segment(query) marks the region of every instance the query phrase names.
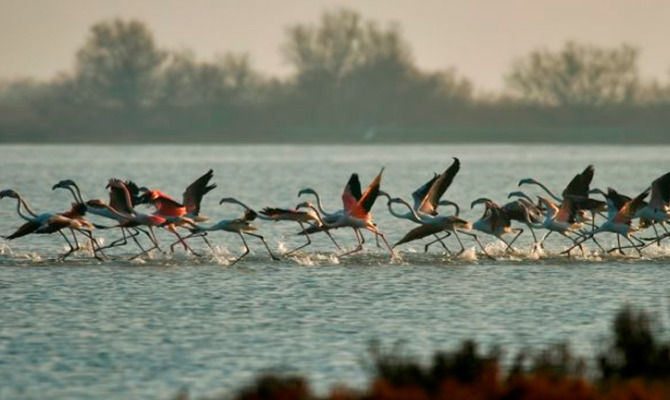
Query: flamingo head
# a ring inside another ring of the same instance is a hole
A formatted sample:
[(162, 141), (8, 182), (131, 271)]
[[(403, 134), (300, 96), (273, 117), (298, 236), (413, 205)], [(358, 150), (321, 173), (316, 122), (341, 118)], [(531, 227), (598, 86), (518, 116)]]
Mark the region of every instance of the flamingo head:
[(524, 184), (538, 184), (538, 183), (535, 179), (531, 178), (524, 178), (526, 179), (521, 179), (518, 184), (518, 186), (522, 186)]
[(493, 204), (492, 200), (491, 200), (487, 198), (478, 198), (471, 203), (471, 208), (474, 208), (475, 205), (481, 204), (485, 204), (487, 208), (491, 206)]
[(237, 200), (231, 197), (224, 197), (226, 198), (222, 198), (219, 203), (220, 205), (224, 203), (237, 203)]
[(12, 189), (8, 189), (0, 191), (0, 199), (7, 197), (8, 197), (16, 199), (20, 198), (19, 193)]
[(391, 197), (388, 193), (382, 190), (379, 190), (378, 192), (378, 196), (386, 197), (389, 200), (387, 201), (391, 201), (392, 198)]
[(77, 186), (75, 182), (73, 180), (69, 179), (64, 179), (52, 186), (52, 190), (56, 190), (54, 189), (59, 188), (67, 189), (72, 186), (72, 187), (76, 187)]
[(310, 188), (304, 188), (298, 192), (298, 197), (299, 197), (305, 194), (311, 194), (315, 196), (317, 195), (316, 191), (314, 189)]

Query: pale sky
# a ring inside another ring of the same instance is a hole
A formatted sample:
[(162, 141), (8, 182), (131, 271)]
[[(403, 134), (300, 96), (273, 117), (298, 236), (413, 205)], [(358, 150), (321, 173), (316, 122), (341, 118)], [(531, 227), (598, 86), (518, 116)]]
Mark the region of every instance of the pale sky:
[(617, 45), (625, 41), (642, 49), (640, 65), (643, 76), (667, 81), (670, 69), (670, 0), (338, 0), (189, 0), (0, 0), (0, 78), (32, 77), (49, 78), (58, 72), (71, 70), (74, 63), (74, 53), (83, 44), (89, 28), (94, 22), (115, 17), (136, 18), (148, 24), (160, 46), (171, 49), (191, 48), (200, 60), (209, 60), (228, 51), (249, 53), (255, 68), (267, 74), (285, 75), (291, 71), (279, 52), (286, 26), (299, 22), (317, 23), (321, 12), (343, 6), (349, 7), (383, 24), (394, 22), (400, 23), (404, 38), (409, 41), (417, 64), (423, 69), (436, 70), (454, 66), (462, 74), (472, 79), (477, 87), (484, 90), (496, 90), (503, 86), (503, 76), (513, 59), (539, 46), (557, 49), (570, 39), (601, 45)]

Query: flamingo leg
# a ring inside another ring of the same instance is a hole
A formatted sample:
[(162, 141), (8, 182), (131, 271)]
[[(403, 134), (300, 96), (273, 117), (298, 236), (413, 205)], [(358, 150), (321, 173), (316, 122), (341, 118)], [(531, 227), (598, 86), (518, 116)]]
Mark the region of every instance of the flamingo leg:
[(103, 247), (103, 249), (106, 249), (114, 247), (121, 246), (127, 244), (126, 229), (127, 228), (121, 227), (122, 236), (123, 237), (112, 242), (108, 245)]
[(342, 250), (342, 249), (338, 243), (336, 242), (334, 238), (331, 234), (329, 230), (330, 229), (325, 229), (324, 231), (328, 236), (334, 244), (338, 250)]
[(485, 255), (490, 259), (493, 260), (497, 260), (489, 254), (479, 239), (476, 234), (467, 232), (461, 231), (461, 233), (472, 237), (480, 247)]
[(248, 232), (243, 232), (246, 234), (257, 238), (261, 240), (270, 256), (274, 261), (279, 261), (280, 259), (273, 254), (263, 236), (256, 234)]
[[(190, 252), (194, 255), (200, 258), (201, 254), (195, 252), (186, 242), (177, 231), (173, 226), (172, 228), (168, 228), (168, 230), (172, 232), (178, 239), (178, 240), (183, 246), (186, 251)], [(173, 251), (172, 245), (171, 247), (171, 251)]]
[(462, 254), (465, 250), (465, 249), (461, 240), (457, 233), (456, 229), (454, 229), (452, 230), (461, 248), (461, 250), (456, 254), (458, 255)]
[(354, 249), (350, 251), (340, 254), (339, 257), (347, 256), (362, 250), (364, 241), (362, 239), (362, 234), (360, 237), (357, 228), (354, 228), (355, 235), (358, 241), (358, 246)]
[(158, 240), (156, 236), (152, 226), (149, 226), (149, 231), (141, 231), (143, 232), (148, 236), (151, 241), (153, 245), (153, 246), (145, 250), (130, 258), (129, 260), (133, 260), (134, 259), (142, 256), (149, 253), (151, 250), (156, 249), (160, 249)]
[(442, 241), (450, 236), (450, 234), (444, 234), (446, 235), (440, 238), (437, 234), (435, 234), (433, 235), (437, 238), (436, 239), (429, 242), (424, 246), (424, 252), (428, 252), (429, 247), (434, 244)]
[[(447, 253), (448, 255), (452, 255), (452, 253), (441, 238), (436, 234), (433, 235), (440, 244), (444, 249)], [(448, 231), (445, 231), (446, 235), (445, 234), (445, 238), (450, 236), (452, 234)]]
[(246, 241), (243, 235), (239, 232), (238, 233), (238, 234), (242, 241), (245, 247), (245, 251), (236, 259), (230, 264), (230, 266), (234, 265), (238, 262), (243, 258), (249, 254), (250, 250)]
[(627, 234), (626, 236), (624, 236), (637, 252), (640, 258), (641, 257), (643, 256), (641, 250), (639, 249), (639, 245), (635, 245), (635, 244)]
[(201, 232), (201, 234), (199, 235), (208, 246), (211, 250), (213, 252), (214, 252), (214, 248), (210, 242), (206, 237), (207, 236), (207, 232)]
[[(505, 251), (510, 251), (508, 250), (516, 251), (512, 246), (513, 244), (517, 239), (523, 232), (523, 229), (519, 228), (517, 234), (508, 245)], [(502, 241), (502, 238), (501, 239)]]
[(300, 221), (297, 221), (301, 228), (303, 233), (307, 240), (307, 242), (302, 245), (295, 248), (285, 253), (284, 256), (288, 256), (297, 251), (305, 247), (310, 245), (312, 243), (310, 237), (309, 239), (309, 234), (306, 233), (304, 224)]
[(58, 261), (63, 261), (73, 252), (77, 250), (72, 246), (72, 244), (65, 234), (60, 230), (58, 231), (65, 240), (70, 248), (70, 250), (57, 258)]
[(567, 238), (573, 242), (573, 246), (569, 248), (569, 249), (562, 252), (563, 253), (567, 253), (568, 257), (572, 256), (571, 255), (570, 253), (572, 249), (576, 248), (574, 247), (579, 247), (581, 251), (582, 256), (586, 255), (583, 247), (582, 244), (586, 239), (579, 241), (578, 240), (571, 237), (564, 232), (559, 232), (561, 235)]
[(95, 258), (101, 261), (105, 260), (96, 253), (100, 252), (104, 258), (105, 257), (106, 257), (99, 244), (99, 243), (94, 237), (91, 231), (80, 229), (78, 231), (89, 239), (91, 243), (91, 246), (93, 250), (93, 254)]
[(139, 228), (132, 228), (133, 232), (134, 233), (130, 236), (139, 248), (143, 251), (144, 251), (144, 248), (143, 247), (137, 238), (138, 235), (142, 232), (144, 232), (146, 235), (146, 232)]
[(392, 247), (383, 233), (376, 229), (368, 228), (368, 230), (369, 230), (375, 234), (375, 237), (381, 237), (391, 254), (393, 258), (397, 257), (397, 256)]

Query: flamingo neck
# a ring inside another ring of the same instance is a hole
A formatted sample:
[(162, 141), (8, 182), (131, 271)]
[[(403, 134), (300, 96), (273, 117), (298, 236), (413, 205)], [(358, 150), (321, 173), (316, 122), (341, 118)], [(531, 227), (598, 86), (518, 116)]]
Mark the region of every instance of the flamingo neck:
[(399, 218), (403, 218), (411, 220), (418, 223), (423, 223), (422, 219), (412, 207), (404, 200), (400, 198), (395, 198), (397, 199), (393, 199), (393, 202), (397, 202), (403, 204), (408, 208), (409, 212), (403, 215), (395, 213), (392, 207), (391, 202), (387, 203), (390, 213)]
[(316, 191), (312, 192), (316, 200), (317, 208), (318, 206), (318, 211), (323, 215), (327, 217), (332, 217), (333, 215), (332, 213), (326, 212), (323, 208), (322, 202), (320, 197)]
[(563, 200), (557, 196), (548, 188), (543, 184), (540, 182), (536, 181), (533, 183), (537, 185), (540, 187), (550, 196), (555, 200), (559, 202), (560, 202)]
[(21, 212), (21, 206), (23, 206), (28, 213), (33, 217), (37, 217), (37, 213), (33, 210), (23, 198), (21, 195), (18, 195), (17, 204), (17, 212), (19, 216), (28, 221), (32, 220)]

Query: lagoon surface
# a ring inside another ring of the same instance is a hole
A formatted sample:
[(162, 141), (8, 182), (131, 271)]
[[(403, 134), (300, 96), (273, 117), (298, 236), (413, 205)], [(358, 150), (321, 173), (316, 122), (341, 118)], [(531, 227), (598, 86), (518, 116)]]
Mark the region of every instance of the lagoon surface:
[[(295, 256), (274, 263), (256, 240), (250, 237), (251, 256), (234, 266), (228, 265), (242, 249), (238, 236), (223, 232), (209, 235), (217, 251), (211, 252), (198, 240), (191, 242), (205, 256), (154, 254), (149, 258), (131, 262), (126, 260), (138, 250), (130, 245), (109, 253), (110, 261), (99, 262), (84, 251), (61, 263), (55, 258), (66, 249), (59, 235), (41, 235), (3, 242), (0, 252), (0, 399), (167, 399), (183, 388), (195, 397), (227, 393), (245, 384), (259, 372), (272, 368), (304, 374), (320, 392), (340, 382), (359, 387), (367, 382), (366, 351), (373, 338), (388, 346), (403, 340), (405, 352), (423, 357), (472, 337), (487, 347), (497, 344), (507, 349), (536, 348), (567, 339), (577, 352), (585, 355), (600, 347), (616, 310), (626, 303), (646, 308), (667, 326), (670, 247), (650, 248), (644, 259), (591, 254), (570, 259), (557, 254), (569, 244), (563, 238), (549, 238), (545, 255), (530, 254), (527, 234), (518, 241), (519, 254), (502, 256), (502, 247), (489, 237), (480, 236), (499, 259), (495, 262), (479, 256), (472, 241), (464, 238), (468, 250), (461, 257), (447, 257), (437, 246), (425, 255), (422, 242), (400, 247), (400, 260), (394, 260), (367, 235), (366, 251), (350, 257), (339, 257), (323, 234), (314, 236), (313, 245)], [(381, 146), (0, 146), (0, 189), (16, 188), (37, 211), (64, 211), (72, 200), (68, 192), (50, 190), (54, 183), (68, 177), (80, 184), (85, 198), (106, 198), (106, 179), (115, 176), (166, 192), (180, 200), (184, 187), (211, 167), (218, 187), (204, 198), (202, 212), (214, 221), (241, 216), (240, 207), (217, 204), (222, 197), (234, 196), (254, 207), (296, 205), (298, 189), (311, 186), (321, 194), (325, 209), (341, 209), (340, 194), (351, 172), (358, 172), (365, 186), (384, 165), (383, 190), (405, 198), (429, 177), (449, 166), (452, 157), (459, 157), (463, 167), (445, 196), (461, 205), (463, 219), (476, 220), (483, 209), (468, 207), (471, 201), (484, 195), (502, 204), (521, 178), (535, 177), (559, 193), (572, 177), (590, 163), (596, 166), (593, 187), (612, 187), (633, 196), (670, 168), (670, 147), (453, 145)], [(279, 254), (302, 243), (295, 223), (258, 222), (259, 233), (266, 237), (272, 250)], [(379, 228), (394, 242), (415, 225), (390, 217), (382, 200), (372, 209)], [(21, 224), (13, 198), (0, 200), (0, 232), (6, 235)], [(355, 244), (351, 230), (339, 230), (333, 234), (345, 248)], [(109, 243), (119, 232), (95, 233)], [(162, 245), (170, 243), (170, 234), (160, 233)], [(614, 238), (604, 234), (600, 243), (614, 244)], [(535, 188), (523, 187), (531, 195), (542, 193)], [(455, 251), (458, 246), (451, 237), (446, 243)]]

